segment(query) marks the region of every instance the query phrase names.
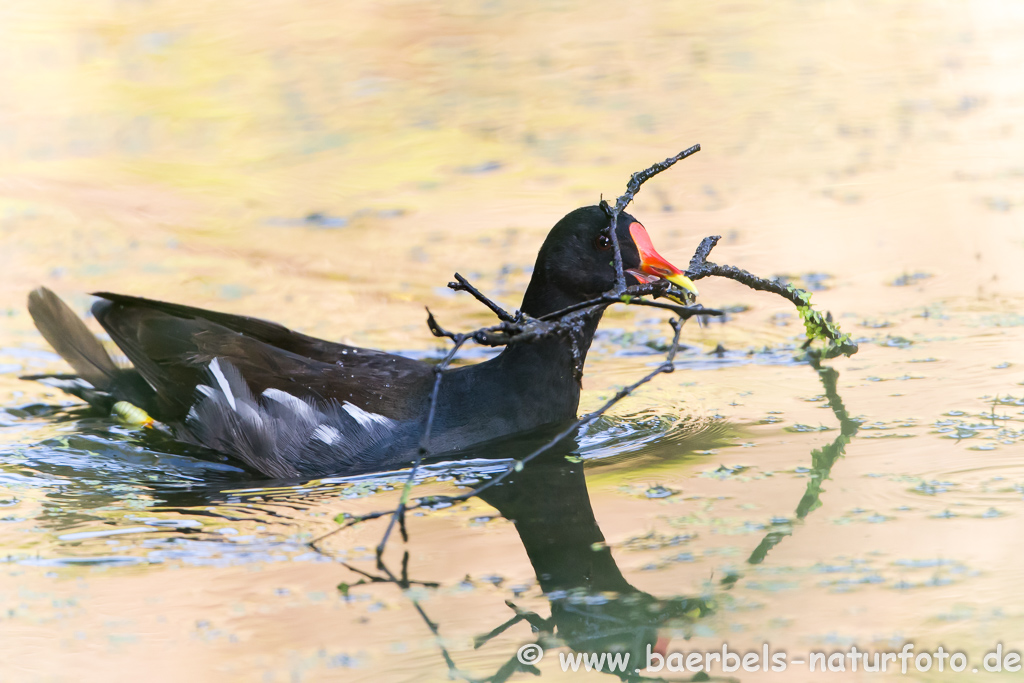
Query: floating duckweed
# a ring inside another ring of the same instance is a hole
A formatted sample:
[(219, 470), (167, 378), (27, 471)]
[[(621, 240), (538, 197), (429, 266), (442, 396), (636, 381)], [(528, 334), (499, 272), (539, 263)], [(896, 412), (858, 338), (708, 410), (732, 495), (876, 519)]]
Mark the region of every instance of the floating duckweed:
[(951, 482), (942, 482), (935, 480), (927, 482), (925, 481), (920, 482), (913, 490), (916, 492), (926, 495), (934, 495), (947, 492), (955, 485)]
[(667, 498), (678, 493), (679, 492), (660, 485), (656, 485), (648, 488), (645, 492), (646, 497), (653, 499)]
[(980, 321), (982, 326), (993, 327), (1013, 327), (1024, 326), (1024, 316), (1016, 313), (1007, 313), (1003, 314), (995, 314), (982, 316)]
[(894, 420), (890, 422), (877, 421), (871, 422), (861, 422), (860, 431), (887, 431), (897, 429), (913, 428), (917, 425), (915, 419), (910, 419)]
[(881, 345), (894, 348), (899, 348), (903, 349), (908, 348), (913, 345), (914, 342), (904, 337), (889, 335), (881, 343)]
[(871, 376), (865, 377), (866, 381), (874, 382), (895, 381), (920, 380), (926, 378), (923, 376), (906, 374), (896, 377), (885, 377)]
[(418, 500), (420, 507), (431, 510), (439, 510), (452, 506), (453, 502), (444, 497), (438, 496), (428, 496)]
[(749, 468), (746, 466), (738, 465), (734, 466), (720, 465), (717, 469), (709, 471), (702, 472), (700, 476), (718, 479), (724, 479), (741, 473)]
[(621, 547), (628, 550), (655, 550), (667, 547), (677, 546), (692, 540), (697, 536), (690, 534), (679, 534), (672, 536), (661, 535), (653, 531), (643, 536), (633, 537), (626, 540)]
[(916, 272), (902, 275), (889, 282), (890, 286), (899, 287), (903, 287), (912, 285), (922, 280), (928, 279), (932, 277), (931, 273), (921, 272)]
[(835, 430), (833, 428), (821, 425), (817, 426), (817, 427), (799, 423), (783, 428), (786, 432), (796, 433), (809, 433), (829, 431)]

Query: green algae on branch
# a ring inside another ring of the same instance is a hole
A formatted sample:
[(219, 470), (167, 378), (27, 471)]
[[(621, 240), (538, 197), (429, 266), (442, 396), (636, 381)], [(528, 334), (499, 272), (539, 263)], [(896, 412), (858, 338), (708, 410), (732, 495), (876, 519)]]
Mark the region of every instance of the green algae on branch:
[(755, 290), (774, 293), (792, 302), (796, 307), (804, 323), (809, 344), (817, 340), (823, 341), (826, 345), (821, 354), (821, 358), (832, 358), (840, 355), (851, 356), (859, 350), (857, 344), (832, 321), (830, 314), (822, 314), (811, 306), (811, 293), (788, 284), (783, 285), (777, 281), (761, 278), (745, 270), (733, 266), (716, 264), (707, 260), (708, 255), (722, 237), (712, 236), (702, 240), (689, 264), (686, 274), (693, 281), (711, 276), (718, 276), (734, 280)]
[(811, 294), (805, 290), (796, 288), (788, 284), (785, 289), (802, 302), (797, 304), (797, 309), (804, 323), (809, 344), (818, 339), (826, 344), (821, 354), (823, 358), (831, 358), (841, 355), (850, 356), (858, 351), (858, 345), (852, 341), (848, 333), (842, 333), (838, 325), (833, 322), (830, 313), (823, 315), (811, 306)]

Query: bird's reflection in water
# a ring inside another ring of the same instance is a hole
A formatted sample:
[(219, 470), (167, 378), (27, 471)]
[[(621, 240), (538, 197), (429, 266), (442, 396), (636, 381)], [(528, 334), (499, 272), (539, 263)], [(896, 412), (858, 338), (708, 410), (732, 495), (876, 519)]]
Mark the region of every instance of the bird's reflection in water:
[[(567, 450), (557, 450), (514, 475), (504, 484), (484, 491), (479, 497), (513, 522), (534, 569), (540, 587), (550, 603), (550, 617), (522, 611), (510, 604), (516, 613), (509, 621), (477, 640), (478, 647), (517, 622), (526, 620), (538, 631), (538, 644), (547, 647), (564, 644), (576, 652), (595, 653), (629, 653), (629, 662), (645, 662), (649, 648), (657, 650), (659, 628), (699, 619), (711, 610), (710, 602), (702, 597), (683, 597), (659, 598), (639, 590), (630, 584), (620, 570), (597, 522), (590, 502), (582, 462), (568, 462), (564, 456)], [(491, 680), (503, 680), (502, 675), (529, 668), (514, 658)]]

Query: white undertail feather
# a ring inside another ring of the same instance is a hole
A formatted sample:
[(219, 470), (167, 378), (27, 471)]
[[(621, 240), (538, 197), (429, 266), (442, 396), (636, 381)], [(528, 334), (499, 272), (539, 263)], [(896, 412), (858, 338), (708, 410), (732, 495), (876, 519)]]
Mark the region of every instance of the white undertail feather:
[(333, 427), (323, 424), (319, 424), (313, 433), (313, 437), (329, 445), (335, 442), (341, 437), (341, 433)]

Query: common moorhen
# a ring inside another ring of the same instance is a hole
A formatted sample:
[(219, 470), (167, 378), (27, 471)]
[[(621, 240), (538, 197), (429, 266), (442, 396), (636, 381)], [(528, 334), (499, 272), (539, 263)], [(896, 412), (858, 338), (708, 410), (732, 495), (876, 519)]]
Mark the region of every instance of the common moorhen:
[[(128, 401), (170, 428), (178, 439), (234, 456), (258, 472), (273, 478), (311, 477), (378, 470), (414, 460), (426, 421), (434, 379), (432, 365), (389, 353), (320, 340), (267, 321), (119, 294), (99, 293), (91, 311), (133, 366), (120, 369), (82, 322), (53, 292), (41, 287), (29, 295), (28, 308), (40, 332), (79, 375), (50, 383), (108, 410), (117, 401)], [(499, 355), (487, 361), (446, 371), (441, 380), (429, 445), (431, 453), (453, 453), (487, 440), (574, 418), (580, 397), (580, 379), (575, 367), (581, 367), (604, 308), (583, 310), (571, 332), (508, 345)], [(554, 225), (541, 248), (520, 310), (535, 318), (599, 296), (615, 284), (608, 214), (599, 205), (574, 210)], [(616, 230), (629, 285), (663, 278), (695, 293), (693, 283), (655, 251), (643, 226), (627, 213), (621, 213)]]

